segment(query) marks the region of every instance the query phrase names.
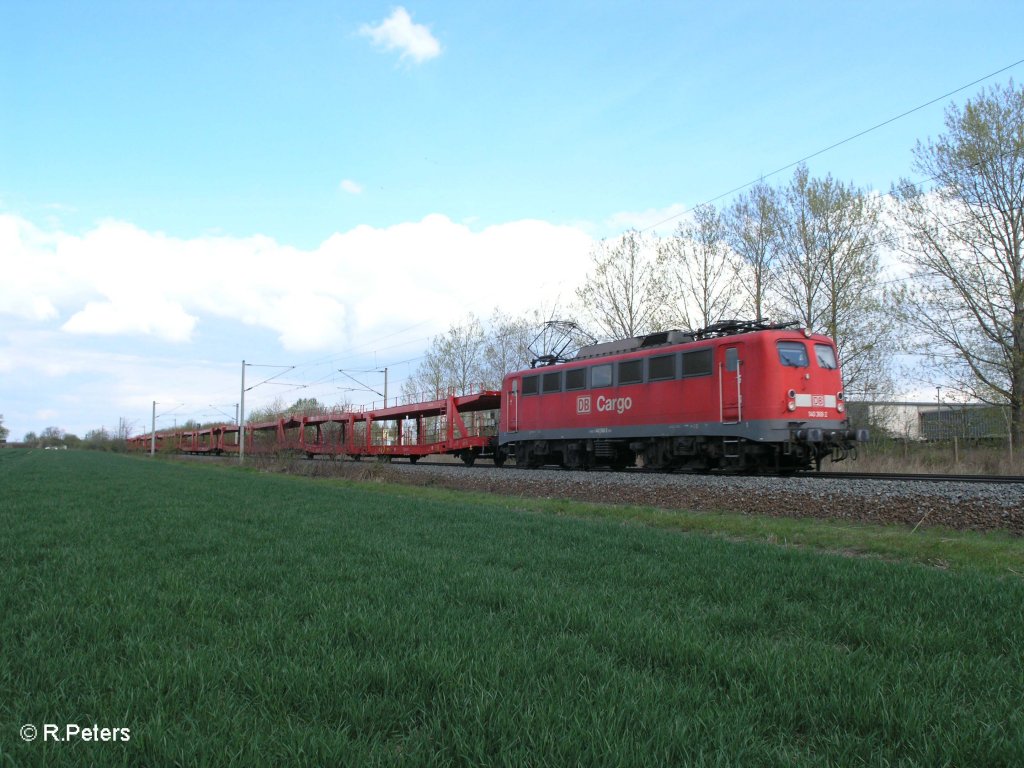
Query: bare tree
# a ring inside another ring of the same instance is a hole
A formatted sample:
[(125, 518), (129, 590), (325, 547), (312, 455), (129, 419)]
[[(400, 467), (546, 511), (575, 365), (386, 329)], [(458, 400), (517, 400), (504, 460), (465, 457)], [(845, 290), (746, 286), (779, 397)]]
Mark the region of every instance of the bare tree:
[(517, 318), (496, 309), (489, 322), (482, 361), (483, 375), (482, 381), (487, 388), (498, 389), (507, 374), (528, 366), (530, 362), (529, 344), (533, 336), (535, 323), (525, 318)]
[(740, 260), (742, 267), (742, 275), (738, 285), (745, 295), (744, 309), (752, 313), (755, 319), (762, 319), (767, 311), (766, 301), (769, 293), (773, 287), (780, 246), (780, 195), (778, 190), (760, 181), (752, 187), (748, 193), (739, 196), (728, 208), (723, 217), (724, 234), (726, 241)]
[(612, 242), (602, 241), (592, 253), (593, 269), (576, 293), (582, 315), (588, 319), (599, 333), (607, 338), (629, 338), (662, 328), (667, 308), (667, 294), (664, 283), (657, 270), (655, 244), (651, 239), (631, 229)]
[(822, 279), (825, 269), (825, 260), (823, 256), (822, 237), (819, 232), (821, 218), (826, 206), (810, 177), (806, 166), (799, 166), (791, 182), (784, 192), (784, 209), (779, 220), (782, 241), (776, 274), (775, 303), (785, 316), (801, 322), (813, 329), (821, 318), (823, 300), (821, 296)]
[(404, 382), (402, 390), (405, 397), (412, 400), (422, 399), (426, 397), (445, 396), (449, 389), (461, 394), (480, 388), (485, 382), (486, 374), (484, 357), (487, 341), (483, 326), (471, 313), (464, 324), (453, 324), (446, 334), (435, 337), (415, 375)]
[(961, 391), (986, 402), (1009, 405), (1011, 434), (1019, 446), (1024, 438), (1024, 90), (1010, 84), (986, 89), (962, 108), (952, 104), (945, 116), (946, 133), (926, 144), (916, 143), (913, 170), (936, 182), (933, 190), (926, 193), (905, 179), (893, 190), (900, 204), (900, 219), (907, 232), (905, 252), (913, 268), (914, 283), (909, 291), (904, 320), (921, 333), (919, 349)]
[(694, 209), (691, 223), (678, 225), (673, 235), (663, 240), (659, 247), (659, 264), (672, 281), (675, 310), (671, 323), (690, 328), (703, 328), (732, 316), (739, 309), (741, 301), (736, 274), (738, 266), (726, 244), (722, 218), (713, 205), (702, 205)]
[(806, 167), (799, 166), (785, 194), (785, 204), (780, 217), (781, 245), (774, 284), (774, 304), (782, 317), (795, 320), (814, 331), (824, 333), (835, 339), (843, 363), (846, 386), (883, 391), (889, 388), (893, 325), (890, 297), (883, 289), (878, 245), (883, 239), (880, 202), (877, 198), (849, 184), (838, 182), (829, 175), (822, 179), (810, 177)]

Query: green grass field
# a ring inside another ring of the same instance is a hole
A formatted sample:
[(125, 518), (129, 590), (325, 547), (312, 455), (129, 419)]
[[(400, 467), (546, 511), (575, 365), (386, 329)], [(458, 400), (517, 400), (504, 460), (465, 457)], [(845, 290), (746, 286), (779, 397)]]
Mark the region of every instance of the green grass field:
[[(947, 571), (900, 559), (844, 556), (797, 547), (678, 530), (643, 522), (641, 512), (582, 507), (484, 496), (273, 475), (224, 467), (85, 452), (6, 451), (0, 461), (0, 765), (738, 765), (853, 765), (992, 766), (1024, 763), (1024, 581), (1005, 569), (963, 561)], [(130, 728), (128, 742), (54, 742), (43, 737), (44, 724)], [(1021, 559), (1020, 541), (996, 538), (1004, 557)], [(19, 737), (26, 723), (40, 730), (32, 743)], [(974, 535), (961, 538), (969, 549), (987, 538)]]

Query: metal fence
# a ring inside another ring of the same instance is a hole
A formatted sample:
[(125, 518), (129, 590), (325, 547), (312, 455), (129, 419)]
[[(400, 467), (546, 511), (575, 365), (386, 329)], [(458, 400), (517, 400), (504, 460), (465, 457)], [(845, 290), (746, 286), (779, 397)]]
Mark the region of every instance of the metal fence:
[(956, 438), (963, 440), (1007, 440), (1009, 433), (1009, 412), (1007, 408), (983, 403), (937, 403), (936, 402), (876, 401), (848, 401), (848, 412), (851, 422), (859, 426), (867, 426), (872, 432), (872, 437), (882, 439), (888, 438), (921, 441), (950, 440)]

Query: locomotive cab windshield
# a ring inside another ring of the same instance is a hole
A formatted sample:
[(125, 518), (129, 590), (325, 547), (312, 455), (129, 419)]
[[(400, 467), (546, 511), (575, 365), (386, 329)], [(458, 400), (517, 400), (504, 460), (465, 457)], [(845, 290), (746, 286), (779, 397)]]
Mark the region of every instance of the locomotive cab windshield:
[(789, 367), (808, 367), (809, 363), (807, 351), (803, 342), (793, 341), (778, 341), (777, 345), (780, 363), (784, 366)]
[(834, 348), (831, 345), (818, 343), (815, 346), (815, 353), (818, 366), (823, 369), (834, 369), (838, 368), (837, 360)]

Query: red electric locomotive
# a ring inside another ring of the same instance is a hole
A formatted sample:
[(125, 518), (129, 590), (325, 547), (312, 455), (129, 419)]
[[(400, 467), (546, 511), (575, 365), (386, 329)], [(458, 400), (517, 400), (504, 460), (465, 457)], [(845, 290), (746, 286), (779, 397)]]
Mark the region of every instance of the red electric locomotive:
[(496, 464), (513, 455), (518, 466), (533, 467), (554, 464), (579, 469), (602, 465), (618, 468), (633, 465), (638, 455), (648, 468), (784, 472), (819, 467), (825, 455), (837, 461), (855, 451), (856, 442), (867, 441), (867, 430), (851, 428), (845, 410), (842, 382), (835, 346), (830, 338), (784, 324), (728, 321), (696, 332), (671, 331), (584, 347), (573, 360), (512, 373), (504, 379)]

